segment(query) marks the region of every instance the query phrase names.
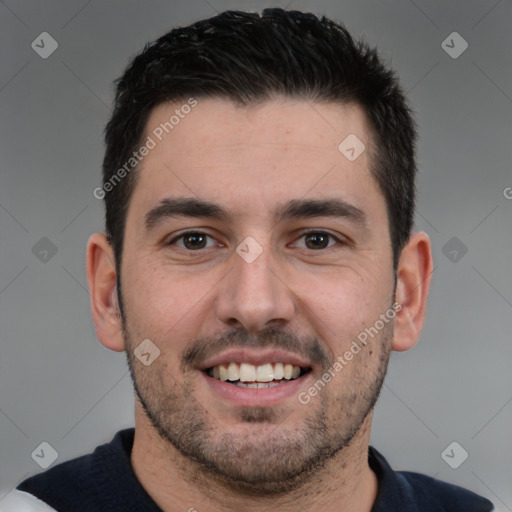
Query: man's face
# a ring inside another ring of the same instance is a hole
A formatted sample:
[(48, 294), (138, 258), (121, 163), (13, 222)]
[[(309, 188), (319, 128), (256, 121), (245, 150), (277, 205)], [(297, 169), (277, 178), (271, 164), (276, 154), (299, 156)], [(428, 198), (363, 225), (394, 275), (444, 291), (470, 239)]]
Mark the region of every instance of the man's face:
[[(169, 119), (179, 105), (161, 105), (151, 113), (146, 132), (158, 143), (144, 159), (127, 215), (121, 274), (126, 348), (138, 396), (157, 432), (192, 462), (239, 485), (258, 484), (261, 489), (284, 489), (297, 483), (344, 448), (369, 418), (386, 370), (393, 329), (389, 320), (352, 359), (333, 366), (349, 350), (354, 339), (392, 307), (394, 290), (394, 275), (385, 200), (369, 170), (371, 141), (362, 110), (355, 106), (329, 105), (286, 99), (240, 108), (225, 99), (198, 99), (198, 105), (159, 142), (151, 132)], [(349, 134), (355, 134), (368, 149), (351, 162), (337, 147)], [(148, 367), (135, 357), (134, 350), (146, 338), (159, 348), (160, 354)], [(307, 392), (320, 379), (316, 394)], [(331, 370), (330, 382), (322, 375)]]

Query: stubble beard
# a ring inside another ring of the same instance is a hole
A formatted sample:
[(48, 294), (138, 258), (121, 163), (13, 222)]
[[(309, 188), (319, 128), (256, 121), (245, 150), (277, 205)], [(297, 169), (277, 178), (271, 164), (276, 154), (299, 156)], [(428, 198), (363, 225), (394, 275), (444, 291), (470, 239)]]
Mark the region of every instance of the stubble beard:
[[(208, 410), (209, 404), (200, 403), (194, 395), (195, 370), (185, 370), (178, 376), (177, 371), (172, 375), (159, 358), (148, 367), (140, 365), (132, 350), (136, 347), (123, 319), (123, 329), (127, 350), (127, 358), (136, 394), (149, 421), (162, 440), (182, 455), (181, 471), (191, 478), (213, 481), (238, 493), (250, 496), (266, 496), (287, 493), (306, 484), (350, 444), (373, 409), (379, 395), (388, 366), (393, 328), (392, 321), (354, 358), (350, 385), (350, 389), (336, 389), (336, 379), (319, 392), (316, 400), (307, 405), (296, 402), (296, 408), (308, 408), (306, 416), (301, 425), (293, 426), (283, 424), (292, 412), (280, 408), (247, 408), (238, 410), (238, 425), (227, 427)], [(318, 378), (332, 365), (333, 361), (322, 370)]]

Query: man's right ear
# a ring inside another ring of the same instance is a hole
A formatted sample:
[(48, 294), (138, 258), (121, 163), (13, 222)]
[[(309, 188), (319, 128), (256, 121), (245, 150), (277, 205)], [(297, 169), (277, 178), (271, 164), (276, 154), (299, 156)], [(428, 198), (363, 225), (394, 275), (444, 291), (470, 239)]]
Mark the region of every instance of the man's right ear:
[(123, 351), (125, 347), (122, 329), (121, 318), (117, 294), (115, 261), (113, 250), (105, 235), (101, 233), (95, 233), (88, 239), (86, 259), (88, 284), (90, 292), (92, 316), (96, 329), (97, 337), (104, 346), (115, 351)]

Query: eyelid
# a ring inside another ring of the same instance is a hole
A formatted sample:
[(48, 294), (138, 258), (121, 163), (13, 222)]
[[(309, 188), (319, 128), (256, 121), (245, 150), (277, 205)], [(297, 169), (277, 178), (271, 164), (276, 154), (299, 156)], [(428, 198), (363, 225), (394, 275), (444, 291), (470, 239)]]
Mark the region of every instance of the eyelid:
[(183, 231), (178, 234), (176, 234), (168, 241), (163, 245), (176, 245), (177, 240), (178, 241), (187, 235), (194, 234), (200, 234), (205, 236), (213, 240), (220, 245), (225, 245), (220, 242), (213, 236), (202, 229), (188, 229)]
[(330, 231), (325, 229), (315, 228), (309, 228), (300, 232), (299, 236), (295, 240), (293, 243), (296, 243), (300, 239), (305, 236), (309, 234), (322, 234), (327, 235), (335, 240), (338, 244), (345, 245), (351, 245), (352, 241), (348, 238), (339, 234), (335, 234)]

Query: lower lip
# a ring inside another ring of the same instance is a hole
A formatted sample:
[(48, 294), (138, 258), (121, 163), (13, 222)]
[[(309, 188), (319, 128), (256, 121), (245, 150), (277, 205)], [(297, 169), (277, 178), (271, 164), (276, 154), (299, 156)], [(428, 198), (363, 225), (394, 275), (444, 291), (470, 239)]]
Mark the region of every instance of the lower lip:
[(208, 376), (204, 371), (200, 372), (212, 391), (223, 399), (228, 401), (239, 407), (266, 407), (280, 404), (287, 399), (293, 396), (297, 397), (301, 389), (305, 386), (311, 375), (311, 371), (304, 375), (294, 380), (285, 382), (276, 386), (265, 388), (246, 388), (237, 386)]

